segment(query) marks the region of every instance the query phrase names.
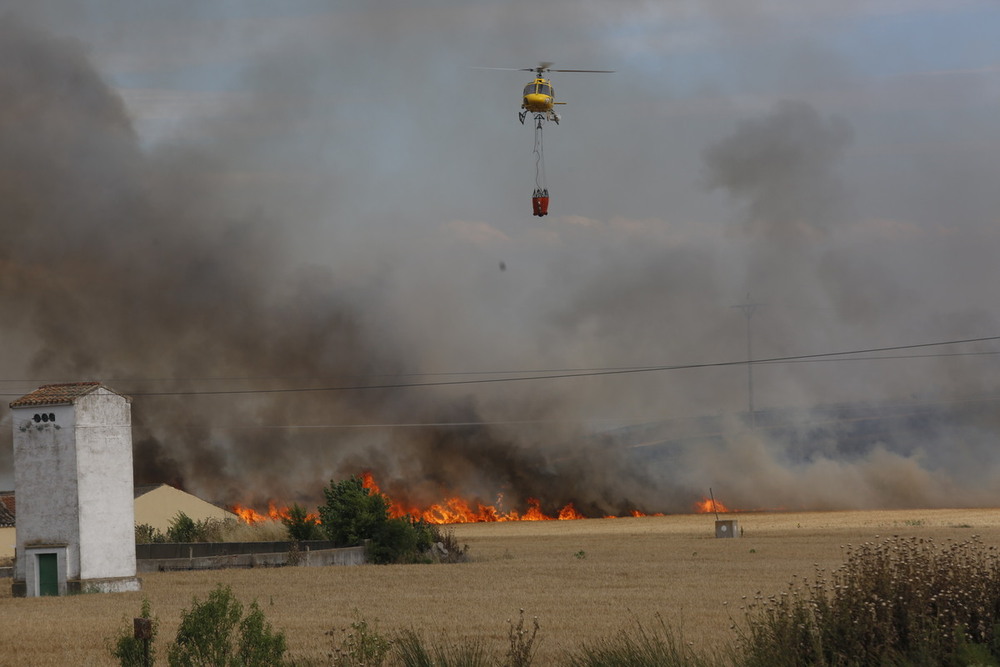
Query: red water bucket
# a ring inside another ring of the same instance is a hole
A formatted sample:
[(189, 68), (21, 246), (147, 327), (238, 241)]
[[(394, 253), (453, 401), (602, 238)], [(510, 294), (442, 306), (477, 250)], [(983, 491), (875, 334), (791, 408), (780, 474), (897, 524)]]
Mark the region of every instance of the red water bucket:
[(536, 191), (536, 192), (532, 199), (533, 211), (533, 215), (539, 217), (547, 215), (548, 211), (549, 197), (547, 192), (540, 193)]

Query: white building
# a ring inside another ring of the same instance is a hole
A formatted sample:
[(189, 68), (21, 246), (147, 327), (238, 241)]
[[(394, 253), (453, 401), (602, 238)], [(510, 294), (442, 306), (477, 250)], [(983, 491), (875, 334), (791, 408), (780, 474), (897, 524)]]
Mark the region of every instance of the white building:
[(15, 596), (61, 595), (71, 592), (139, 590), (140, 584), (136, 576), (134, 529), (133, 474), (130, 399), (94, 382), (44, 386), (10, 403), (13, 431), (16, 504), (16, 557), (12, 591)]

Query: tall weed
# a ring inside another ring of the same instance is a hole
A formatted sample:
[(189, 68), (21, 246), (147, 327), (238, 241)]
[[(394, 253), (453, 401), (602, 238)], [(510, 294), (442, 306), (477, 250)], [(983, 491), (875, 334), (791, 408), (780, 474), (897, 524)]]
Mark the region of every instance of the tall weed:
[(637, 621), (634, 630), (623, 630), (611, 637), (599, 639), (590, 644), (585, 645), (568, 657), (567, 664), (571, 667), (707, 667), (709, 663), (696, 655), (684, 644), (681, 636), (667, 625), (661, 617), (657, 616), (657, 627), (647, 628)]

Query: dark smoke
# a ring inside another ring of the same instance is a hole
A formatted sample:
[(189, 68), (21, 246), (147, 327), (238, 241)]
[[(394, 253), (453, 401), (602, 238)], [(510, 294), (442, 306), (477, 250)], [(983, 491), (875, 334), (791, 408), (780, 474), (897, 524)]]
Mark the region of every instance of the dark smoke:
[(844, 199), (842, 188), (836, 176), (835, 167), (853, 136), (847, 121), (837, 118), (826, 120), (807, 103), (785, 100), (764, 118), (743, 121), (733, 135), (707, 148), (704, 155), (710, 187), (724, 189), (735, 199), (745, 202), (745, 227), (749, 233), (774, 239), (783, 239), (793, 235), (821, 232), (836, 219)]
[[(0, 256), (0, 294), (11, 326), (26, 335), (24, 372), (61, 381), (103, 379), (114, 389), (133, 396), (136, 483), (168, 482), (222, 501), (260, 502), (270, 498), (315, 503), (327, 481), (372, 469), (386, 487), (414, 502), (431, 502), (458, 491), (491, 502), (495, 492), (504, 492), (512, 507), (534, 496), (549, 510), (573, 499), (594, 506), (593, 494), (616, 495), (578, 466), (571, 479), (544, 473), (560, 443), (525, 441), (488, 426), (380, 429), (329, 428), (353, 424), (480, 422), (482, 417), (474, 399), (409, 388), (198, 396), (184, 392), (351, 386), (395, 382), (411, 369), (404, 340), (372, 327), (358, 294), (378, 294), (377, 286), (347, 285), (328, 270), (289, 267), (279, 220), (235, 214), (218, 193), (218, 176), (230, 167), (215, 156), (181, 146), (142, 149), (119, 97), (96, 74), (80, 45), (50, 36), (7, 18), (0, 25), (0, 94), (7, 102), (0, 111), (0, 218), (6, 242)], [(547, 411), (540, 405), (525, 409), (529, 417)]]

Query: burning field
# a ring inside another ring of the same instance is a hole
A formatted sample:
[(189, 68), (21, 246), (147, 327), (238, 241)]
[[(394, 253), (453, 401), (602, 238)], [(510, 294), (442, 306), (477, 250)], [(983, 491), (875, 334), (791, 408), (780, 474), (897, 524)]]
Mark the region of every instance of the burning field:
[[(441, 502), (422, 507), (393, 498), (382, 492), (372, 473), (366, 470), (361, 476), (363, 487), (371, 493), (383, 495), (387, 502), (391, 519), (403, 517), (438, 525), (451, 524), (527, 521), (576, 520), (590, 518), (605, 518), (610, 519), (628, 517), (664, 516), (663, 512), (648, 514), (636, 509), (623, 516), (609, 515), (588, 518), (576, 510), (572, 503), (568, 503), (555, 513), (547, 514), (542, 510), (538, 499), (527, 498), (527, 509), (520, 511), (516, 509), (504, 509), (502, 493), (493, 504), (485, 504), (455, 496), (447, 498)], [(249, 524), (256, 524), (266, 521), (278, 521), (291, 519), (290, 506), (278, 506), (274, 501), (269, 501), (266, 509), (257, 509), (239, 504), (229, 507), (243, 521)], [(712, 498), (705, 498), (692, 504), (692, 511), (696, 513), (726, 513), (734, 511)], [(306, 519), (315, 522), (319, 520), (319, 514), (309, 513)]]

